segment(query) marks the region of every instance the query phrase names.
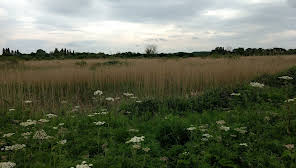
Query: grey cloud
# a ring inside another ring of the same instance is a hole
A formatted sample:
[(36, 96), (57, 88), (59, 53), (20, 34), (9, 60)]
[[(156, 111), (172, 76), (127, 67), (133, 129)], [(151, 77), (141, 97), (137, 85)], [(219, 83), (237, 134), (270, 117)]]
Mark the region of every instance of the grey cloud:
[(10, 47), (12, 49), (18, 49), (22, 52), (27, 53), (31, 53), (29, 52), (36, 51), (37, 49), (41, 49), (50, 50), (51, 46), (52, 46), (51, 42), (44, 40), (26, 39), (20, 39), (16, 40), (8, 40), (6, 43), (5, 47)]
[(296, 1), (294, 0), (287, 0), (288, 4), (292, 6), (290, 7), (292, 7), (296, 8)]

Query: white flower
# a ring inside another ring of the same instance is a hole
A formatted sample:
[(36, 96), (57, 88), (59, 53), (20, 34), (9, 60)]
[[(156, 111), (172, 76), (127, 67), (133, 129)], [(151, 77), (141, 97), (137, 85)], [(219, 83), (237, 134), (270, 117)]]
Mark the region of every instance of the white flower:
[(289, 150), (295, 149), (294, 148), (294, 144), (287, 144), (283, 146), (285, 147)]
[(102, 112), (106, 112), (108, 110), (106, 109), (101, 109)]
[(137, 99), (139, 97), (131, 96), (133, 97), (129, 97), (132, 99)]
[(21, 136), (23, 136), (26, 140), (28, 137), (29, 136), (33, 133), (31, 132), (25, 132), (27, 133), (22, 133)]
[(105, 98), (106, 101), (114, 101), (114, 98), (110, 97)]
[(226, 122), (224, 120), (220, 120), (215, 122), (220, 125), (224, 125)]
[(289, 102), (287, 103), (292, 102), (296, 101), (296, 98), (292, 98), (294, 99), (289, 99), (284, 102)]
[(208, 139), (207, 138), (203, 138), (200, 140), (204, 141), (208, 141)]
[(252, 87), (263, 88), (264, 86), (265, 85), (257, 82), (251, 82), (250, 84)]
[(0, 168), (12, 168), (16, 166), (16, 163), (10, 162), (0, 162)]
[(136, 103), (142, 103), (142, 101), (136, 101)]
[(121, 98), (120, 97), (116, 97), (115, 100), (120, 100)]
[(8, 146), (6, 146), (0, 150), (4, 151), (15, 151), (20, 150), (26, 147), (26, 145), (24, 144), (14, 144), (16, 145)]
[(89, 117), (94, 117), (95, 115), (94, 114), (90, 114), (90, 115), (87, 116)]
[(59, 123), (59, 126), (64, 126), (64, 123)]
[(46, 117), (50, 118), (54, 118), (58, 116), (54, 114), (47, 114)]
[(62, 140), (57, 143), (63, 145), (67, 143), (67, 140)]
[(46, 119), (40, 119), (39, 122), (46, 123), (50, 121)]
[(242, 94), (238, 93), (232, 93), (231, 96), (240, 96)]
[(222, 125), (220, 128), (221, 130), (228, 131), (230, 130), (230, 127), (227, 127)]
[(68, 102), (66, 100), (62, 100), (61, 103), (62, 104), (66, 104)]
[(26, 104), (31, 104), (33, 102), (31, 100), (27, 100), (23, 102)]
[(201, 136), (208, 138), (214, 137), (212, 135), (208, 134), (204, 134)]
[(104, 120), (103, 122), (99, 121), (97, 122), (93, 122), (95, 125), (100, 126), (104, 125), (105, 124)]
[(132, 147), (135, 149), (141, 149), (141, 148), (140, 144), (134, 144)]
[(143, 141), (144, 141), (145, 136), (144, 138), (144, 136), (139, 137), (135, 136), (128, 141), (125, 143), (139, 143)]
[(248, 147), (247, 143), (241, 143), (238, 145)]
[(188, 128), (185, 130), (191, 131), (196, 130), (196, 127), (192, 127), (194, 126)]
[(109, 113), (107, 112), (102, 112), (99, 114), (103, 115), (107, 115)]
[(100, 95), (99, 96), (103, 94), (104, 93), (100, 90), (98, 90), (94, 92), (94, 96)]
[(33, 139), (45, 140), (50, 138), (52, 137), (48, 136), (44, 130), (38, 130), (40, 131), (36, 131), (33, 137)]
[(57, 127), (53, 127), (53, 129), (57, 130), (59, 128)]
[(94, 165), (92, 164), (87, 164), (86, 161), (84, 161), (80, 164), (76, 165), (76, 168), (90, 168)]
[(80, 108), (80, 106), (76, 106), (73, 108), (78, 109)]
[(4, 139), (6, 137), (10, 137), (14, 135), (16, 133), (6, 133), (8, 134), (4, 134), (3, 137)]
[(25, 122), (20, 123), (21, 126), (26, 127), (32, 125), (34, 125), (38, 122), (35, 120), (28, 120)]
[(281, 77), (277, 77), (280, 79), (289, 80), (293, 80), (293, 78), (289, 76), (283, 76)]
[(127, 97), (134, 96), (134, 94), (132, 93), (130, 93), (126, 92), (128, 93), (123, 93), (123, 95)]
[(189, 156), (189, 152), (183, 152), (182, 154), (187, 156), (188, 154)]
[(10, 111), (8, 112), (14, 111), (17, 109), (12, 108), (8, 110)]

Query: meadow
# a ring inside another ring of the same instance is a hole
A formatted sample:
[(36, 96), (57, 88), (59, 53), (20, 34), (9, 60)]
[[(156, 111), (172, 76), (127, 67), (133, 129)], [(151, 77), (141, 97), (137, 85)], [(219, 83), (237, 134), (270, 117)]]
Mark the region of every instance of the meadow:
[(0, 168), (8, 167), (59, 168), (70, 167), (83, 168), (91, 167), (95, 168), (106, 167), (189, 167), (221, 167), (225, 168), (246, 167), (276, 167), (296, 167), (296, 152), (294, 147), (296, 140), (296, 66), (296, 56), (280, 56), (231, 58), (214, 58), (146, 59), (95, 59), (73, 60), (29, 61), (4, 61), (0, 63)]

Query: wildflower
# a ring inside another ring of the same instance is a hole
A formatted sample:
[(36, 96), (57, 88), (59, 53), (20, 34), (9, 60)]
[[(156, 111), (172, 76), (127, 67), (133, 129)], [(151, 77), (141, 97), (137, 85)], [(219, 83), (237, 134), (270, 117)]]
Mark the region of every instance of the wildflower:
[(62, 100), (61, 103), (62, 104), (66, 104), (68, 102), (66, 100)]
[(265, 85), (257, 82), (251, 82), (250, 84), (252, 87), (263, 88), (264, 86)]
[(10, 111), (8, 112), (14, 111), (17, 109), (12, 108), (8, 110)]
[(89, 117), (94, 117), (96, 115), (91, 114), (89, 115), (87, 116)]
[(76, 168), (90, 168), (94, 165), (92, 164), (87, 164), (86, 160), (85, 162), (84, 160), (81, 164), (76, 165)]
[(128, 93), (123, 93), (123, 95), (127, 97), (134, 96), (134, 94), (132, 93), (130, 93), (126, 92)]
[(50, 118), (54, 118), (58, 116), (54, 114), (47, 114), (46, 117)]
[(94, 96), (100, 95), (99, 96), (103, 94), (104, 93), (100, 90), (98, 90), (94, 92)]
[(142, 148), (143, 151), (148, 152), (150, 151), (150, 148), (146, 147), (147, 148)]
[(127, 131), (132, 132), (139, 132), (139, 130), (135, 129), (130, 129)]
[(188, 154), (189, 156), (189, 152), (183, 152), (182, 154), (187, 156)]
[(78, 109), (80, 108), (80, 106), (76, 106), (73, 108)]
[(248, 144), (246, 143), (241, 143), (238, 145), (248, 147)]
[(17, 144), (10, 146), (6, 146), (3, 148), (0, 149), (3, 151), (15, 151), (20, 150), (26, 147), (26, 145), (24, 144)]
[(135, 149), (140, 149), (142, 147), (138, 144), (134, 144), (132, 147)]
[(136, 103), (142, 103), (142, 101), (136, 101)]
[(106, 109), (101, 109), (101, 112), (106, 112), (108, 110)]
[(23, 102), (26, 104), (31, 104), (33, 102), (31, 100), (27, 100)]
[(53, 129), (57, 130), (59, 128), (57, 127), (53, 127)]
[(25, 132), (27, 133), (22, 133), (21, 136), (22, 136), (26, 139), (28, 139), (28, 135), (29, 136), (33, 133), (31, 132)]
[(67, 143), (67, 140), (62, 140), (57, 143), (63, 145)]
[(289, 150), (295, 149), (294, 148), (294, 144), (287, 144), (283, 146), (285, 147)]
[(188, 128), (185, 130), (191, 131), (196, 130), (196, 127), (192, 127), (194, 126)]
[(284, 102), (289, 102), (287, 103), (292, 102), (296, 101), (296, 98), (292, 98), (294, 99), (289, 99)]
[(103, 115), (107, 115), (109, 113), (107, 112), (102, 112), (99, 114)]
[(238, 136), (236, 135), (231, 134), (230, 136), (235, 138), (236, 137)]
[(241, 94), (239, 93), (232, 93), (231, 96), (241, 96)]
[(16, 163), (10, 162), (0, 162), (0, 168), (12, 168), (16, 166)]
[(235, 128), (234, 130), (242, 134), (243, 134), (247, 133), (246, 129), (245, 131), (246, 127), (242, 127), (240, 128)]
[(208, 141), (208, 139), (207, 138), (203, 138), (200, 140), (204, 141)]
[(33, 139), (45, 140), (50, 138), (52, 137), (48, 136), (44, 130), (39, 130), (38, 132), (37, 130), (33, 137)]
[(64, 126), (64, 123), (60, 123), (59, 126)]
[(224, 125), (226, 122), (224, 120), (220, 120), (215, 122), (220, 125)]
[(208, 128), (208, 124), (203, 125), (199, 126), (199, 129), (207, 129)]
[(39, 122), (46, 123), (50, 121), (46, 119), (40, 119)]
[(116, 97), (115, 100), (120, 100), (121, 98), (120, 97)]
[(145, 136), (144, 138), (144, 136), (139, 137), (135, 136), (128, 141), (125, 143), (139, 143), (143, 141), (144, 141)]
[(293, 80), (293, 78), (289, 76), (282, 76), (277, 78), (287, 80)]
[(38, 122), (34, 120), (28, 120), (25, 122), (20, 123), (21, 126), (25, 127), (29, 126), (34, 125)]
[(228, 131), (230, 130), (230, 127), (227, 127), (222, 125), (220, 128), (221, 130)]
[(105, 98), (106, 101), (114, 101), (114, 98), (110, 97)]
[(131, 96), (133, 97), (129, 97), (132, 99), (137, 99), (139, 97)]
[(6, 137), (10, 137), (14, 135), (16, 133), (6, 133), (8, 134), (4, 134), (3, 137), (4, 139)]
[(99, 121), (97, 122), (93, 122), (95, 125), (100, 126), (104, 125), (105, 124), (104, 120), (103, 122)]
[(269, 116), (265, 116), (264, 119), (264, 120), (269, 121), (270, 121), (270, 117)]
[(214, 137), (212, 135), (208, 134), (204, 134), (201, 136), (208, 138)]

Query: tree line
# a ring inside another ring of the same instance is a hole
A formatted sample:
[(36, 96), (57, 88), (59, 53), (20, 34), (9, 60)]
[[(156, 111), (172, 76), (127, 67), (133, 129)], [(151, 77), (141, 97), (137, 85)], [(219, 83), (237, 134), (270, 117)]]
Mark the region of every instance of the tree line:
[(126, 58), (157, 57), (172, 58), (176, 57), (180, 57), (184, 58), (189, 57), (228, 57), (251, 56), (259, 56), (282, 55), (296, 55), (296, 49), (289, 49), (287, 50), (283, 48), (274, 48), (270, 49), (256, 48), (250, 48), (244, 49), (246, 48), (225, 49), (224, 47), (216, 47), (213, 51), (194, 52), (188, 53), (184, 52), (170, 53), (157, 53), (156, 46), (148, 46), (145, 51), (145, 53), (126, 52), (113, 54), (107, 54), (100, 52), (101, 53), (78, 52), (66, 48), (58, 49), (57, 48), (53, 51), (49, 52), (49, 53), (41, 49), (39, 49), (35, 52), (28, 54), (24, 54), (17, 50), (11, 50), (8, 48), (3, 48), (2, 53), (2, 58), (9, 57), (13, 57), (26, 60), (34, 60), (34, 59), (38, 60), (65, 59), (75, 59), (96, 58)]

